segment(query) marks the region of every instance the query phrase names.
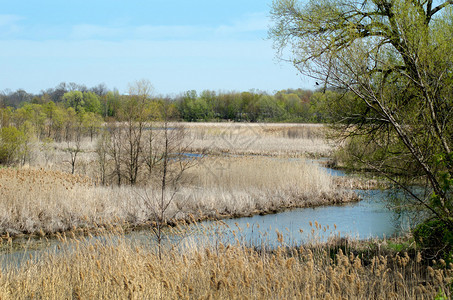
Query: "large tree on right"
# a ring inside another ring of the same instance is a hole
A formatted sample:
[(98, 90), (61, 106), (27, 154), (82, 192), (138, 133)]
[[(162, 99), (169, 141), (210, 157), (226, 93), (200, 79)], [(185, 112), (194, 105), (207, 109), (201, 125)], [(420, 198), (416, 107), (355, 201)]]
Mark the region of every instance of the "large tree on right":
[[(290, 61), (301, 72), (316, 79), (321, 86), (338, 91), (342, 95), (329, 103), (332, 120), (344, 135), (355, 138), (350, 149), (358, 159), (368, 166), (383, 173), (411, 195), (413, 200), (429, 212), (429, 218), (416, 230), (421, 242), (425, 237), (425, 245), (432, 246), (444, 253), (451, 251), (453, 243), (453, 215), (452, 198), (453, 176), (453, 104), (453, 22), (452, 1), (390, 0), (359, 1), (341, 0), (304, 1), (290, 0), (274, 0), (271, 11), (273, 24), (269, 31), (281, 58)], [(426, 193), (415, 193), (408, 184), (407, 178), (416, 180), (417, 184), (424, 183)], [(426, 233), (435, 233), (427, 239)]]

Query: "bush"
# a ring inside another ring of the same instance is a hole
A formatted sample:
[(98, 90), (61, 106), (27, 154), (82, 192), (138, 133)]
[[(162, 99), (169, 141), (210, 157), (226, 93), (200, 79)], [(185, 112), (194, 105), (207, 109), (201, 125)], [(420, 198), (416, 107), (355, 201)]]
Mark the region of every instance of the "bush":
[(437, 259), (442, 258), (448, 262), (452, 262), (453, 248), (453, 232), (450, 227), (441, 220), (437, 219), (431, 219), (423, 222), (416, 227), (413, 232), (415, 240), (419, 246), (421, 246), (424, 250), (426, 258)]
[(24, 133), (14, 127), (10, 126), (8, 127), (4, 127), (0, 129), (0, 164), (9, 165), (13, 164), (19, 159), (20, 155), (21, 148), (24, 143), (25, 139)]

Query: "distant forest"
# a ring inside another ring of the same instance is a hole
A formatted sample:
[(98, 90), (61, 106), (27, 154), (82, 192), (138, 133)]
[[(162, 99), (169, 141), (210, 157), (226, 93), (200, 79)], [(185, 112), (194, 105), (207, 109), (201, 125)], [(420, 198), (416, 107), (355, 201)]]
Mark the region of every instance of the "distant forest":
[[(271, 122), (291, 122), (320, 123), (327, 122), (329, 118), (329, 110), (326, 106), (329, 98), (338, 97), (339, 93), (331, 90), (315, 91), (300, 89), (289, 89), (276, 92), (272, 95), (265, 92), (252, 90), (244, 92), (218, 92), (206, 90), (198, 94), (193, 90), (184, 92), (177, 96), (171, 98), (148, 95), (144, 95), (148, 102), (167, 101), (177, 113), (173, 115), (173, 119), (192, 122), (201, 121)], [(122, 95), (116, 90), (110, 90), (103, 84), (89, 88), (84, 85), (63, 82), (54, 88), (50, 88), (42, 91), (38, 94), (32, 94), (21, 89), (14, 91), (6, 90), (0, 93), (0, 125), (3, 125), (12, 118), (23, 118), (30, 114), (39, 115), (52, 119), (52, 114), (66, 114), (69, 108), (77, 114), (89, 113), (105, 120), (121, 120), (120, 112), (127, 99), (138, 95), (126, 94)]]

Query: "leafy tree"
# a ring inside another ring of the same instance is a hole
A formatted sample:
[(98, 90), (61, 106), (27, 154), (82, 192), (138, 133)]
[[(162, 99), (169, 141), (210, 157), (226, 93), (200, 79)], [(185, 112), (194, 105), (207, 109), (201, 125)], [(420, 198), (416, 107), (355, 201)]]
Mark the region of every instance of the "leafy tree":
[(23, 125), (27, 120), (31, 123), (30, 129), (33, 129), (33, 132), (36, 137), (40, 138), (42, 133), (44, 132), (44, 127), (46, 119), (46, 115), (43, 109), (43, 105), (37, 104), (25, 103), (22, 107), (17, 109), (14, 113), (14, 117), (16, 126), (19, 127)]
[(48, 138), (54, 137), (53, 138), (58, 141), (61, 141), (63, 128), (66, 121), (67, 113), (65, 109), (60, 106), (57, 106), (52, 100), (43, 105), (43, 108), (46, 115), (47, 137)]
[(121, 96), (117, 90), (112, 92), (108, 92), (105, 96), (102, 97), (101, 105), (101, 109), (105, 118), (108, 117), (116, 117), (120, 108), (121, 104)]
[(28, 120), (23, 123), (19, 129), (22, 134), (20, 146), (18, 153), (19, 162), (23, 167), (27, 162), (30, 164), (32, 159), (32, 155), (34, 146), (34, 140), (40, 136), (35, 133), (39, 132), (35, 129), (35, 125), (30, 121)]
[(63, 99), (66, 103), (66, 107), (71, 107), (77, 112), (79, 112), (85, 104), (84, 99), (83, 93), (79, 91), (74, 90), (66, 93), (63, 95)]
[(194, 103), (195, 102), (197, 98), (197, 94), (195, 90), (191, 90), (185, 92), (179, 101), (178, 106), (178, 108), (182, 117), (185, 121), (196, 121), (197, 119), (196, 111)]
[(101, 103), (99, 97), (99, 96), (92, 92), (87, 92), (83, 93), (83, 105), (86, 112), (91, 112), (96, 114), (100, 114), (101, 112)]
[(265, 96), (261, 97), (258, 103), (260, 113), (260, 117), (264, 120), (279, 120), (283, 118), (285, 113), (285, 110), (280, 106), (278, 104), (271, 96)]
[(8, 107), (4, 108), (0, 108), (0, 127), (6, 127), (10, 125), (11, 117), (13, 113), (11, 107)]
[[(439, 228), (439, 221), (450, 233), (453, 229), (452, 181), (453, 175), (453, 128), (452, 124), (453, 102), (453, 77), (451, 44), (453, 40), (453, 26), (452, 1), (437, 1), (375, 0), (371, 1), (331, 0), (300, 2), (296, 0), (274, 0), (271, 12), (274, 24), (269, 33), (284, 59), (290, 60), (303, 74), (313, 77), (326, 88), (335, 88), (347, 97), (336, 98), (345, 105), (339, 106), (334, 120), (344, 134), (361, 138), (364, 145), (372, 145), (374, 156), (367, 151), (356, 153), (356, 159), (386, 175), (408, 193), (414, 201), (429, 211), (434, 224)], [(424, 182), (431, 194), (428, 198), (412, 193), (406, 178), (416, 179), (418, 183)], [(453, 244), (441, 245), (444, 254), (452, 250)]]
[(94, 135), (98, 133), (103, 123), (103, 119), (100, 115), (93, 112), (87, 112), (83, 115), (82, 120), (82, 124), (85, 130), (89, 133), (91, 141), (93, 140)]

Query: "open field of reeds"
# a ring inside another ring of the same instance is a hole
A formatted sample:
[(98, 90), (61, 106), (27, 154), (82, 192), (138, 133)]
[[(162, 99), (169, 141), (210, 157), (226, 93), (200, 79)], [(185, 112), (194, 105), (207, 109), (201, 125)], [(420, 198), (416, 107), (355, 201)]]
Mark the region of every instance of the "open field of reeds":
[[(220, 243), (215, 246), (186, 248), (182, 250), (167, 250), (161, 258), (149, 247), (133, 245), (126, 239), (112, 235), (110, 238), (89, 242), (85, 239), (71, 240), (61, 237), (62, 244), (59, 252), (46, 254), (37, 261), (31, 261), (17, 269), (13, 269), (0, 273), (0, 298), (5, 299), (435, 299), (451, 299), (452, 265), (448, 266), (441, 260), (434, 267), (423, 265), (419, 252), (392, 253), (384, 250), (383, 243), (368, 243), (363, 247), (338, 243), (292, 248), (281, 248), (271, 251), (261, 252), (239, 244), (227, 245)], [(360, 254), (354, 249), (361, 249)]]
[(326, 139), (327, 128), (320, 124), (284, 124), (262, 123), (183, 123), (189, 133), (187, 137), (190, 142), (190, 149), (195, 152), (206, 150), (210, 153), (216, 154), (221, 153), (284, 156), (328, 156), (335, 146)]
[[(165, 193), (167, 198), (173, 197), (166, 213), (166, 220), (188, 220), (189, 216), (198, 220), (208, 218), (213, 219), (275, 212), (286, 208), (315, 206), (348, 202), (358, 200), (357, 196), (350, 192), (315, 164), (305, 162), (302, 155), (324, 155), (331, 147), (324, 138), (325, 130), (322, 125), (304, 124), (244, 124), (222, 123), (184, 123), (186, 150), (193, 153), (205, 153), (194, 161), (193, 166), (185, 171), (180, 182)], [(70, 154), (65, 150), (72, 144), (67, 142), (49, 143), (34, 147), (31, 164), (18, 169), (0, 169), (0, 234), (16, 235), (34, 233), (45, 234), (59, 232), (81, 227), (87, 228), (111, 224), (137, 226), (153, 222), (153, 213), (156, 209), (159, 188), (152, 184), (146, 176), (141, 177), (139, 184), (116, 186), (113, 179), (106, 185), (100, 185), (96, 150), (97, 140), (84, 137), (75, 165), (75, 175), (71, 174)], [(155, 124), (153, 128), (160, 128)]]
[[(291, 161), (266, 157), (207, 157), (195, 166), (187, 170), (166, 213), (168, 219), (189, 221), (191, 215), (196, 219), (212, 219), (274, 212), (285, 208), (314, 206), (353, 201), (358, 200), (355, 195), (336, 185), (332, 177), (315, 165), (300, 161)], [(32, 169), (0, 169), (0, 230), (2, 234), (16, 235), (20, 233), (33, 233), (46, 234), (69, 230), (80, 227), (87, 228), (112, 224), (136, 226), (155, 221), (152, 212), (156, 209), (159, 190), (148, 186), (101, 186), (87, 176), (73, 175), (59, 171)]]
[[(320, 124), (296, 124), (250, 123), (169, 123), (169, 128), (183, 126), (185, 131), (184, 138), (187, 152), (196, 153), (204, 153), (208, 155), (249, 155), (291, 157), (328, 157), (337, 146), (326, 138), (327, 128)], [(35, 142), (28, 165), (35, 168), (42, 168), (67, 172), (71, 172), (70, 155), (66, 150), (72, 143), (62, 142)], [(93, 178), (97, 177), (96, 150), (97, 138), (83, 137), (81, 151), (78, 155), (75, 169), (77, 174), (85, 175)], [(162, 126), (158, 123), (148, 126), (153, 127)]]

